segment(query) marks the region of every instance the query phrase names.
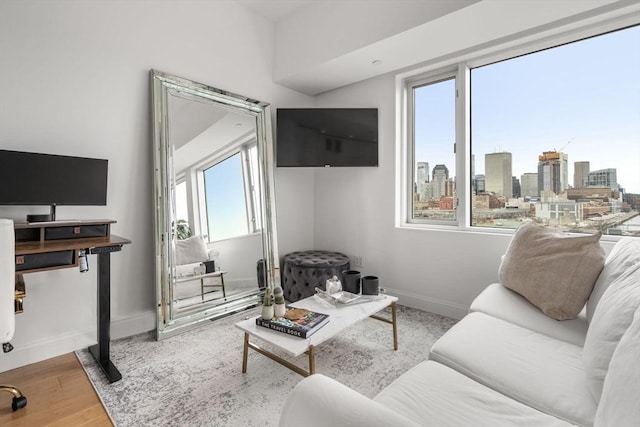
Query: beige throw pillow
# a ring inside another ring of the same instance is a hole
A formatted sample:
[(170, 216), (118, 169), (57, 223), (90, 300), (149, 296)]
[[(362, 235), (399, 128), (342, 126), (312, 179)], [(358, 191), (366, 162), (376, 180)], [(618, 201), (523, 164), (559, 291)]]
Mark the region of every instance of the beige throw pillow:
[(563, 320), (575, 318), (583, 308), (604, 265), (605, 253), (599, 242), (601, 234), (578, 236), (565, 234), (531, 222), (522, 226), (516, 231), (499, 268), (499, 275), (501, 283), (508, 288), (520, 294), (547, 315), (557, 320)]

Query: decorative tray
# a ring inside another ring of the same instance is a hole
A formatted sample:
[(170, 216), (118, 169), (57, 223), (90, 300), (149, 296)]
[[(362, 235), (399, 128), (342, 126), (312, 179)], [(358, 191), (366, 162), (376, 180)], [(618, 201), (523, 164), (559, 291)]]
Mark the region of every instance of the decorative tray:
[(350, 293), (351, 292), (342, 291), (331, 294), (319, 288), (315, 288), (316, 294), (321, 299), (334, 305), (344, 304), (348, 304), (353, 302), (360, 298), (361, 295)]

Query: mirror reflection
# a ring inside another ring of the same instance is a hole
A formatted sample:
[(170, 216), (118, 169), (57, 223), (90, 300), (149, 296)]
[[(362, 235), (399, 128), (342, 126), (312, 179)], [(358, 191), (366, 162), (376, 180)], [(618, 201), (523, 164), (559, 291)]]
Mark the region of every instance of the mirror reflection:
[(158, 300), (158, 339), (168, 336), (204, 320), (255, 305), (269, 277), (273, 276), (275, 254), (273, 249), (274, 219), (267, 205), (273, 203), (268, 193), (272, 174), (269, 157), (271, 148), (268, 107), (264, 104), (185, 80), (152, 71), (153, 81), (155, 131), (157, 208)]

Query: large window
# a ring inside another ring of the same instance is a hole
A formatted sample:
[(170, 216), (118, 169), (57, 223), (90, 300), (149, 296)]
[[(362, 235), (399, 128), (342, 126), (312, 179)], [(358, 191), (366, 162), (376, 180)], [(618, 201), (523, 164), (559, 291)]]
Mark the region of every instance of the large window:
[[(440, 73), (406, 80), (408, 121), (407, 168), (412, 170), (407, 187), (406, 221), (411, 223), (442, 224), (442, 219), (458, 220), (451, 225), (459, 228), (484, 227), (513, 229), (525, 222), (532, 221), (566, 231), (592, 233), (597, 231), (617, 235), (640, 235), (640, 77), (640, 26), (634, 26), (555, 46), (499, 53), (491, 58), (478, 58), (454, 65), (453, 78), (443, 80)], [(433, 191), (436, 165), (443, 165), (442, 172), (449, 184), (444, 195)], [(447, 201), (448, 196), (458, 200), (458, 208)], [(452, 136), (459, 149), (452, 155)], [(456, 106), (451, 105), (454, 91), (458, 94)], [(455, 165), (466, 165), (456, 175)]]
[(413, 175), (412, 220), (426, 220), (451, 222), (456, 220), (455, 166), (455, 156), (454, 151), (456, 134), (455, 117), (456, 78), (448, 76), (441, 80), (418, 82), (412, 86), (414, 121)]

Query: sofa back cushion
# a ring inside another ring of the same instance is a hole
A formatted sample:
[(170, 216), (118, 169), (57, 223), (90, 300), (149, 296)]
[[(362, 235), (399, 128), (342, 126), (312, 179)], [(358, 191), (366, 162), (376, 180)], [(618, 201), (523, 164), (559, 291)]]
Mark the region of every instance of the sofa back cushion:
[(597, 280), (587, 303), (586, 308), (587, 321), (591, 322), (597, 305), (608, 286), (612, 283), (622, 274), (629, 269), (640, 264), (640, 239), (633, 237), (624, 237), (616, 243), (607, 257), (603, 268)]
[(499, 275), (501, 283), (508, 288), (520, 294), (547, 315), (557, 320), (573, 319), (578, 315), (584, 306), (604, 265), (605, 253), (599, 242), (601, 234), (575, 236), (559, 232), (532, 222), (520, 227), (514, 235), (500, 266)]
[(640, 305), (640, 263), (621, 273), (617, 279), (607, 288), (596, 307), (594, 315), (587, 332), (583, 353), (583, 361), (590, 391), (595, 400), (599, 402), (604, 382), (612, 356), (620, 340), (631, 324), (635, 313)]
[(631, 325), (622, 337), (612, 356), (604, 383), (601, 399), (595, 417), (594, 427), (621, 426), (627, 426), (638, 425), (640, 418), (640, 369), (638, 369), (638, 361), (640, 361), (640, 307), (635, 312)]

